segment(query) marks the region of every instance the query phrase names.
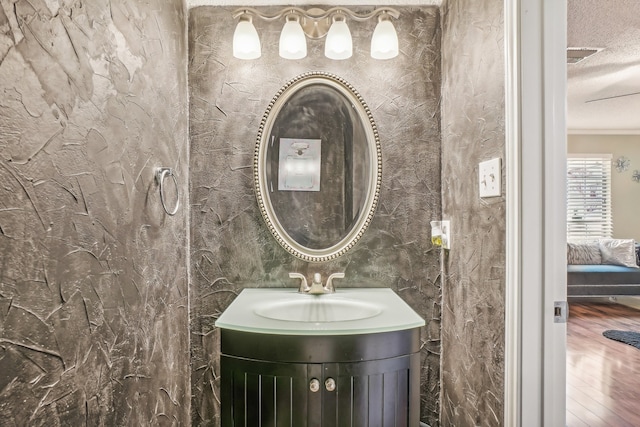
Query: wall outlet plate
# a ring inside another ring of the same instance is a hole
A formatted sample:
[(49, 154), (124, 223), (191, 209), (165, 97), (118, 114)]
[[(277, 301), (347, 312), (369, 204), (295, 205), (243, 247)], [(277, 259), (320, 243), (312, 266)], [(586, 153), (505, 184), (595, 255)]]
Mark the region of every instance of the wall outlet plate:
[(442, 234), (442, 248), (445, 249), (450, 249), (451, 247), (451, 236), (450, 221), (448, 220), (443, 220), (442, 222), (441, 220)]
[(479, 163), (479, 195), (481, 198), (488, 197), (498, 197), (502, 195), (501, 178), (502, 174), (501, 167), (501, 158), (496, 158)]

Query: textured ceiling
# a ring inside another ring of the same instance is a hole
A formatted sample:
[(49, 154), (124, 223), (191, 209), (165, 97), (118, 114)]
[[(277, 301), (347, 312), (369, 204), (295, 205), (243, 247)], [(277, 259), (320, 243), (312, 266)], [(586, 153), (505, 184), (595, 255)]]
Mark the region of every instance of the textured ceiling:
[(640, 133), (640, 0), (568, 0), (567, 47), (600, 48), (599, 52), (575, 64), (567, 64), (568, 108), (567, 127), (571, 133)]

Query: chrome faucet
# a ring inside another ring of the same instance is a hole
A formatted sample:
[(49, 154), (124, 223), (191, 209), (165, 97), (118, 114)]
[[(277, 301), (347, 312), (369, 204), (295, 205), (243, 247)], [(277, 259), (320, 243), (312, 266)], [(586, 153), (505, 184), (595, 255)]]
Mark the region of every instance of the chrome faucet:
[(323, 287), (320, 273), (314, 273), (311, 285), (308, 284), (305, 276), (299, 273), (289, 272), (289, 278), (301, 279), (299, 290), (300, 293), (306, 293), (314, 295), (318, 295), (328, 293), (335, 293), (335, 287), (332, 280), (336, 279), (341, 279), (345, 277), (344, 273), (333, 273), (328, 277), (325, 285)]

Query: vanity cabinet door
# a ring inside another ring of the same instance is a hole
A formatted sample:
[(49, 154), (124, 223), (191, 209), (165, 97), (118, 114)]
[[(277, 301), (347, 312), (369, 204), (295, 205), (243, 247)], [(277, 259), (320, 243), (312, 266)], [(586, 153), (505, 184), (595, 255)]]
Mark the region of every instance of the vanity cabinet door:
[(325, 387), (322, 406), (323, 427), (416, 427), (419, 423), (419, 378), (416, 374), (419, 369), (419, 353), (390, 359), (330, 364), (323, 364), (324, 373), (323, 378), (325, 382), (329, 379), (335, 380), (335, 389), (331, 392)]
[(221, 426), (226, 427), (414, 427), (419, 424), (419, 352), (409, 355), (386, 359), (352, 362), (328, 363), (284, 363), (246, 359), (221, 355)]
[[(316, 409), (316, 419), (320, 420), (321, 391), (310, 394), (308, 375), (309, 364), (278, 363), (237, 358), (221, 355), (221, 425), (225, 427), (246, 427), (250, 426), (275, 427), (292, 427), (313, 426), (307, 423), (307, 414), (310, 407)], [(321, 372), (321, 364), (317, 370)], [(318, 403), (314, 403), (313, 396)]]

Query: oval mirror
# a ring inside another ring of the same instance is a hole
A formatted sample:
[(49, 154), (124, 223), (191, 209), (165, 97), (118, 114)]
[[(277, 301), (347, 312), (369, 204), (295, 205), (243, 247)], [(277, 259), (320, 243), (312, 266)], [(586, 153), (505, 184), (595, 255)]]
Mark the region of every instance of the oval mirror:
[(258, 134), (254, 160), (254, 177), (257, 200), (263, 217), (269, 229), (279, 243), (291, 254), (307, 261), (320, 262), (337, 258), (356, 244), (370, 223), (378, 201), (381, 178), (381, 152), (377, 129), (369, 109), (357, 91), (342, 78), (322, 71), (303, 74), (289, 81), (274, 97), (263, 117)]

